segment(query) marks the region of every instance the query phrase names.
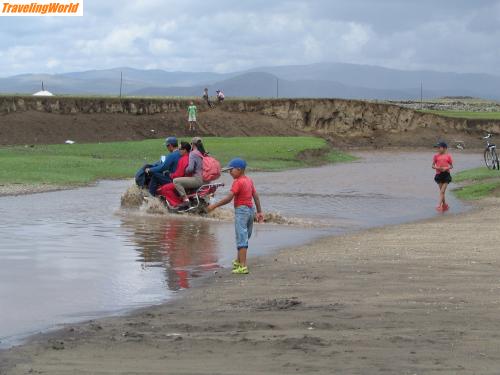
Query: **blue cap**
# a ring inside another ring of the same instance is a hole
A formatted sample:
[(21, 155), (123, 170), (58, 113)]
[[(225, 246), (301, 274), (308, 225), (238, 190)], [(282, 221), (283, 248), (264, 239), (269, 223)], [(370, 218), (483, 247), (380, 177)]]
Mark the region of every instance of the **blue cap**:
[(178, 145), (178, 141), (176, 137), (169, 137), (165, 139), (165, 145), (179, 146)]
[(446, 142), (438, 142), (436, 145), (436, 147), (448, 148), (448, 146)]
[(226, 171), (230, 170), (234, 168), (241, 169), (246, 169), (247, 164), (246, 161), (240, 158), (234, 158), (229, 162), (227, 166), (222, 169), (222, 171)]

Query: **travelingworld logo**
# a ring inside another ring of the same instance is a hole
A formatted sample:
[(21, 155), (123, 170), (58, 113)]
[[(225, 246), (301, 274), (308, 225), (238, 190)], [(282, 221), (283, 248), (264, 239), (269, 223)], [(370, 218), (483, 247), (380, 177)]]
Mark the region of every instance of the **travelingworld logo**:
[(64, 0), (59, 2), (52, 0), (39, 0), (35, 1), (25, 0), (13, 0), (11, 1), (7, 0), (0, 4), (0, 16), (83, 16), (83, 0), (74, 0), (68, 1)]

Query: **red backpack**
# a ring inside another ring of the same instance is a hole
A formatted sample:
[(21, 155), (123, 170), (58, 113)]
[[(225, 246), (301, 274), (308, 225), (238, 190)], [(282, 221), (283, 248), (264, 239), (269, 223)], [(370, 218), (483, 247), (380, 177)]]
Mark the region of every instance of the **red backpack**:
[(208, 154), (202, 155), (204, 154), (199, 153), (202, 158), (202, 177), (204, 182), (210, 182), (218, 179), (221, 175), (221, 166), (218, 160)]

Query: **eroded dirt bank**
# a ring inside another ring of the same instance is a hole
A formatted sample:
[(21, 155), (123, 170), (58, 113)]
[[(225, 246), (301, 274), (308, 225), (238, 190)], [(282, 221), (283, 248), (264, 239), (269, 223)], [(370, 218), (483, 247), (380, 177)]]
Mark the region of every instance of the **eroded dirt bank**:
[[(215, 109), (210, 109), (198, 100), (200, 135), (237, 136), (317, 134), (330, 139), (337, 145), (382, 147), (389, 146), (428, 146), (440, 138), (452, 142), (456, 140), (465, 141), (468, 146), (475, 147), (481, 144), (479, 136), (486, 132), (500, 133), (500, 121), (455, 119), (427, 114), (390, 104), (338, 99), (288, 99), (266, 100), (227, 100)], [(166, 136), (174, 133), (180, 136), (188, 135), (186, 131), (186, 109), (190, 100), (174, 99), (152, 99), (70, 98), (2, 97), (0, 101), (0, 144), (25, 144), (58, 143), (71, 139), (80, 142), (92, 142), (122, 140), (135, 140)]]
[(166, 373), (179, 374), (335, 373), (350, 374), (497, 374), (500, 357), (498, 350), (500, 344), (498, 308), (499, 234), (496, 225), (500, 212), (500, 200), (484, 201), (483, 208), (463, 215), (439, 217), (430, 221), (383, 228), (324, 240), (296, 249), (287, 249), (272, 257), (254, 259), (251, 263), (252, 273), (247, 277), (233, 277), (225, 270), (206, 287), (192, 289), (181, 301), (145, 310), (132, 316), (110, 319), (69, 327), (55, 336), (40, 337), (33, 343), (0, 354), (0, 374), (44, 373), (49, 374), (103, 374), (113, 373), (146, 374)]

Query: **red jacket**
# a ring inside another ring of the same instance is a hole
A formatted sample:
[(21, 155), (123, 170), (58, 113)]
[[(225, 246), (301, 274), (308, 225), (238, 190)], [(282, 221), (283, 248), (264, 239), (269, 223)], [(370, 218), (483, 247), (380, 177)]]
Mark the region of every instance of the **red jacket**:
[(179, 159), (177, 166), (177, 168), (174, 173), (170, 174), (170, 176), (172, 180), (179, 177), (184, 177), (186, 168), (188, 166), (189, 162), (189, 154), (186, 154)]

